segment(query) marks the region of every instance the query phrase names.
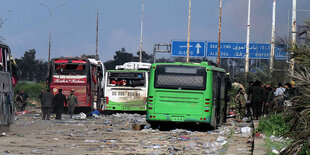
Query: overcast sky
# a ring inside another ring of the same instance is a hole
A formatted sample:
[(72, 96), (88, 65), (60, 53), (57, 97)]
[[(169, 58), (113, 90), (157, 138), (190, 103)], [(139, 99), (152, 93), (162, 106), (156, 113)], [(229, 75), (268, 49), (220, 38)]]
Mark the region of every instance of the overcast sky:
[[(4, 18), (4, 24), (0, 31), (0, 36), (4, 37), (4, 42), (10, 46), (13, 52), (13, 57), (21, 57), (26, 50), (33, 49), (37, 49), (37, 58), (47, 60), (48, 48), (48, 32), (50, 27), (52, 30), (52, 53), (51, 57), (66, 56), (79, 56), (82, 54), (95, 54), (96, 24), (96, 12), (98, 11), (100, 15), (99, 20), (99, 55), (101, 60), (105, 61), (113, 58), (114, 52), (124, 47), (126, 51), (136, 53), (139, 49), (141, 10), (141, 0), (1, 0), (0, 17)], [(173, 40), (187, 40), (188, 0), (145, 0), (144, 31), (143, 50), (151, 53), (153, 49), (153, 45), (157, 43), (169, 43)], [(201, 40), (216, 41), (218, 37), (218, 12), (219, 4), (218, 0), (192, 0), (191, 33), (191, 40)], [(227, 41), (246, 42), (246, 37), (247, 11), (248, 0), (223, 0), (222, 27), (222, 41)], [(269, 42), (271, 37), (271, 28), (272, 0), (252, 0), (251, 29), (251, 42), (262, 43)], [(276, 35), (283, 37), (288, 35), (288, 25), (289, 11), (292, 7), (292, 0), (277, 0), (276, 27)], [(310, 10), (310, 0), (297, 0), (297, 10)], [(298, 24), (302, 24), (305, 19), (310, 17), (310, 11), (304, 12), (298, 11), (297, 16)], [(49, 14), (47, 9), (38, 4), (42, 3), (52, 8), (62, 4), (66, 5), (55, 9), (53, 18), (49, 18)]]

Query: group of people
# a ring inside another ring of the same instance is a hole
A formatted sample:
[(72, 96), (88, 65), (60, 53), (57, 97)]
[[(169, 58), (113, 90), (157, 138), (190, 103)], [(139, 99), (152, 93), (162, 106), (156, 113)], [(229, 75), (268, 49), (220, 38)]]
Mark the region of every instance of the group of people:
[(76, 106), (79, 106), (77, 98), (78, 97), (74, 95), (74, 90), (71, 90), (70, 93), (66, 99), (66, 97), (63, 93), (62, 95), (62, 89), (59, 89), (57, 94), (54, 96), (52, 92), (51, 92), (49, 87), (45, 93), (42, 89), (40, 96), (39, 94), (39, 97), (41, 102), (42, 118), (43, 120), (48, 119), (46, 120), (50, 120), (50, 115), (53, 107), (54, 109), (56, 114), (56, 118), (57, 120), (61, 120), (62, 114), (63, 114), (65, 105), (68, 106), (68, 113), (70, 116), (71, 119), (72, 117)]
[(252, 117), (257, 120), (261, 115), (265, 115), (272, 111), (276, 110), (285, 106), (292, 106), (291, 99), (299, 94), (298, 90), (295, 86), (294, 80), (289, 83), (285, 83), (283, 88), (282, 83), (279, 83), (277, 88), (273, 88), (270, 84), (264, 84), (258, 80), (254, 82), (250, 81), (248, 90), (246, 91), (241, 88), (239, 89), (237, 94), (235, 97), (237, 116), (238, 119), (241, 119), (245, 117)]
[(25, 110), (27, 103), (28, 97), (29, 97), (27, 93), (26, 94), (24, 90), (21, 90), (21, 92), (19, 91), (16, 92), (15, 101), (15, 103), (16, 111), (20, 112)]

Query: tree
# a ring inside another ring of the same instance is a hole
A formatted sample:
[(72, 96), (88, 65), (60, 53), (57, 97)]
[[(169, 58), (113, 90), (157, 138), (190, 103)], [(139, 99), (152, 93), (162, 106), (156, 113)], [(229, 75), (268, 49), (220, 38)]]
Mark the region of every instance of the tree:
[(306, 31), (305, 29), (306, 37), (306, 41), (302, 44), (294, 44), (291, 40), (285, 39), (280, 39), (277, 44), (285, 50), (285, 51), (292, 52), (291, 57), (295, 58), (296, 63), (296, 67), (294, 75), (290, 75), (295, 81), (295, 82), (300, 94), (292, 99), (293, 106), (284, 113), (290, 118), (289, 122), (291, 126), (288, 136), (293, 139), (293, 142), (284, 150), (283, 154), (310, 154), (310, 103), (310, 53), (310, 19), (308, 19), (306, 23)]
[(36, 50), (34, 49), (32, 49), (28, 51), (25, 51), (24, 56), (23, 56), (19, 59), (15, 59), (16, 62), (18, 67), (21, 72), (20, 76), (19, 74), (19, 78), (20, 80), (31, 81), (45, 81), (47, 74), (47, 62), (42, 61), (44, 60), (39, 60), (35, 58)]

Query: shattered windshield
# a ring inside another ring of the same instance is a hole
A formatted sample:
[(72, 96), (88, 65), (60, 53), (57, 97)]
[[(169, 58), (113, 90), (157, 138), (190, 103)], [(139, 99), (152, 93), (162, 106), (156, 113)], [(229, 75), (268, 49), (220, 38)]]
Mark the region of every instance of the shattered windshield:
[(86, 75), (86, 68), (85, 64), (55, 64), (55, 73), (58, 75)]
[(143, 72), (108, 72), (108, 79), (107, 83), (108, 87), (144, 87), (146, 83), (145, 77), (145, 73)]

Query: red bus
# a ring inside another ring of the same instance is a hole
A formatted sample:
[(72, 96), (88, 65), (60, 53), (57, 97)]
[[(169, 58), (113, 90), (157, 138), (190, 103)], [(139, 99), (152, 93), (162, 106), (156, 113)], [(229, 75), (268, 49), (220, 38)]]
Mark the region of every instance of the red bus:
[(58, 93), (58, 89), (62, 89), (65, 96), (69, 95), (71, 90), (74, 90), (79, 102), (79, 107), (76, 109), (79, 111), (85, 111), (87, 112), (98, 107), (101, 103), (103, 96), (102, 90), (104, 71), (105, 70), (103, 65), (101, 62), (94, 59), (90, 59), (78, 57), (70, 58), (65, 57), (56, 58), (52, 59), (50, 64), (47, 83), (54, 95)]

